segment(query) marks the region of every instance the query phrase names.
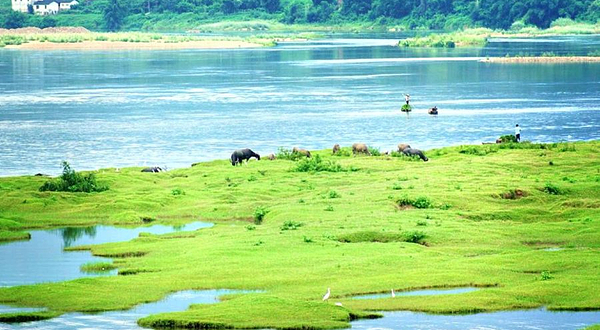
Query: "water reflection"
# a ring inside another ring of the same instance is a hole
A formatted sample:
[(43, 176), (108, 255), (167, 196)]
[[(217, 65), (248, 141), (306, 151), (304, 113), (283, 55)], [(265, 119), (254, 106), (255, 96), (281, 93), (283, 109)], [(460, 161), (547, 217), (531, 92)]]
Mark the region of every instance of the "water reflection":
[(64, 247), (69, 247), (75, 242), (85, 235), (88, 237), (93, 238), (95, 237), (97, 231), (96, 226), (91, 226), (89, 227), (69, 227), (58, 229), (57, 232), (61, 235), (63, 239)]
[(138, 237), (140, 233), (145, 232), (159, 235), (177, 231), (192, 231), (213, 226), (213, 223), (195, 222), (190, 224), (173, 226), (155, 225), (146, 227), (122, 228), (107, 226), (81, 227), (72, 227), (50, 230), (31, 231), (31, 239), (27, 241), (18, 241), (0, 246), (0, 286), (12, 286), (45, 282), (56, 282), (91, 276), (104, 276), (117, 275), (118, 269), (99, 274), (80, 272), (80, 266), (86, 263), (97, 262), (111, 262), (111, 259), (93, 256), (89, 251), (73, 251), (65, 252), (64, 248), (69, 246), (98, 244), (131, 240)]

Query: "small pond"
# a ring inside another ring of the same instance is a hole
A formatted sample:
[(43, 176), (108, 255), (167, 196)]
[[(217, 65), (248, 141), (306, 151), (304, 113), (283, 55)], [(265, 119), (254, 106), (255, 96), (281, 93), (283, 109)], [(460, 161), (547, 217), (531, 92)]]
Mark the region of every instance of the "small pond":
[(48, 320), (15, 324), (0, 324), (0, 330), (9, 329), (33, 329), (56, 330), (92, 329), (99, 330), (118, 330), (145, 329), (137, 325), (137, 320), (151, 314), (184, 311), (188, 309), (191, 304), (208, 304), (218, 302), (218, 297), (222, 295), (236, 293), (247, 293), (251, 291), (228, 290), (222, 289), (220, 290), (207, 290), (199, 291), (191, 290), (174, 293), (157, 302), (144, 304), (139, 305), (129, 310), (108, 312), (95, 314), (71, 313), (65, 314), (59, 317)]
[[(473, 287), (464, 287), (462, 288), (449, 288), (437, 289), (417, 290), (411, 291), (395, 292), (395, 297), (402, 296), (424, 296), (435, 295), (456, 294), (465, 293), (479, 290), (479, 288)], [(373, 294), (361, 295), (352, 297), (352, 299), (368, 299), (391, 298), (391, 289), (390, 292), (384, 293)]]
[(70, 280), (82, 277), (115, 275), (118, 270), (114, 270), (100, 274), (81, 273), (80, 266), (86, 263), (105, 261), (110, 263), (111, 259), (93, 256), (89, 251), (64, 251), (65, 247), (127, 241), (138, 237), (141, 232), (156, 234), (164, 234), (179, 231), (192, 231), (213, 226), (213, 223), (195, 222), (189, 224), (177, 226), (154, 225), (146, 227), (126, 228), (121, 228), (109, 226), (71, 227), (49, 230), (42, 230), (30, 231), (31, 239), (27, 241), (20, 241), (0, 244), (0, 286), (10, 286), (25, 285), (46, 282), (54, 282)]
[(408, 312), (384, 312), (384, 318), (379, 319), (361, 320), (352, 322), (352, 329), (361, 330), (381, 330), (385, 329), (402, 330), (527, 330), (577, 330), (600, 322), (600, 312), (554, 312), (543, 309), (524, 310), (462, 315), (443, 315)]

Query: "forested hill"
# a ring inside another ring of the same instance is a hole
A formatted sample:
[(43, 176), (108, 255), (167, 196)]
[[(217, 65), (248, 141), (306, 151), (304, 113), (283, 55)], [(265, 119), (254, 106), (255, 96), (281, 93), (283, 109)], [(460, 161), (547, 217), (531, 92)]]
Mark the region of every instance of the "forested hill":
[(227, 20), (245, 21), (257, 19), (275, 21), (287, 24), (298, 24), (309, 23), (329, 25), (348, 23), (370, 24), (384, 26), (401, 26), (408, 29), (417, 28), (454, 30), (459, 28), (479, 26), (506, 29), (517, 26), (532, 25), (542, 28), (547, 27), (558, 18), (565, 18), (592, 23), (597, 23), (600, 19), (600, 0), (80, 0), (81, 4), (73, 10), (44, 18), (12, 13), (10, 9), (10, 0), (0, 0), (0, 26), (10, 28), (28, 25), (43, 27), (58, 25), (80, 25), (95, 30), (116, 30), (120, 29), (147, 30), (159, 29), (166, 30), (177, 30), (193, 28), (199, 24)]

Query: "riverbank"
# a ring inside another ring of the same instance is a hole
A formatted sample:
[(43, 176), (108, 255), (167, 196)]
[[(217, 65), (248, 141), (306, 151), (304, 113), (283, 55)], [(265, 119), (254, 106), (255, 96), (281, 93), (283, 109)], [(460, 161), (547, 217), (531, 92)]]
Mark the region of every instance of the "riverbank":
[(481, 62), (488, 63), (596, 63), (600, 62), (600, 56), (540, 56), (522, 57), (518, 56), (516, 57), (492, 57), (486, 58), (481, 60)]
[(243, 41), (213, 40), (204, 40), (202, 41), (163, 42), (136, 42), (114, 41), (83, 41), (75, 43), (63, 43), (49, 42), (33, 41), (17, 45), (10, 45), (5, 47), (8, 49), (37, 50), (88, 50), (92, 51), (103, 50), (171, 50), (194, 49), (223, 49), (246, 48), (251, 48), (264, 47), (264, 44), (255, 43)]
[[(0, 178), (0, 217), (18, 224), (20, 230), (70, 225), (167, 223), (203, 220), (217, 223), (214, 227), (177, 235), (142, 235), (133, 241), (86, 247), (95, 255), (114, 258), (120, 274), (129, 275), (80, 279), (67, 282), (0, 288), (0, 304), (49, 308), (49, 313), (92, 312), (130, 308), (139, 303), (158, 300), (170, 293), (179, 290), (218, 288), (261, 290), (265, 292), (228, 296), (219, 304), (194, 307), (184, 312), (151, 316), (140, 321), (140, 325), (157, 327), (161, 324), (250, 328), (328, 329), (346, 327), (353, 318), (368, 316), (371, 310), (406, 310), (445, 313), (458, 313), (546, 307), (551, 310), (600, 310), (597, 251), (600, 246), (600, 191), (598, 174), (588, 169), (597, 167), (600, 141), (550, 144), (510, 144), (450, 147), (425, 151), (429, 162), (389, 156), (332, 156), (330, 150), (314, 151), (312, 160), (264, 159), (233, 168), (227, 159), (202, 163), (193, 167), (158, 173), (141, 173), (141, 168), (105, 169), (96, 172), (97, 181), (110, 189), (96, 193), (39, 192), (47, 178), (35, 176)], [(483, 289), (461, 294), (425, 297), (411, 296), (370, 300), (350, 299), (353, 295), (425, 288), (478, 286)], [(331, 288), (330, 300), (321, 301), (326, 289)]]
[(399, 42), (399, 47), (423, 47), (444, 48), (467, 47), (481, 47), (486, 46), (489, 38), (530, 38), (554, 36), (579, 35), (585, 35), (600, 34), (600, 25), (596, 24), (576, 23), (552, 26), (547, 29), (540, 29), (533, 27), (523, 27), (518, 29), (504, 30), (495, 30), (487, 28), (470, 28), (457, 31), (442, 33), (436, 33), (404, 39)]
[(268, 36), (234, 37), (212, 36), (175, 35), (164, 34), (134, 32), (104, 33), (91, 32), (82, 28), (52, 28), (46, 29), (28, 28), (0, 31), (0, 48), (4, 47), (15, 49), (46, 50), (161, 50), (188, 49), (215, 49), (238, 48), (250, 48), (272, 46), (276, 44), (279, 38)]

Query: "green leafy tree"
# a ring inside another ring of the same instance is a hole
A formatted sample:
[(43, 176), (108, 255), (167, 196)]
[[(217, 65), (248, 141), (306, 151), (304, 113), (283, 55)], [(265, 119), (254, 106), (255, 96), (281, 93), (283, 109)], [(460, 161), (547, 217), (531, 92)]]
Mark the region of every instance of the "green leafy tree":
[(11, 11), (6, 17), (3, 26), (8, 29), (20, 28), (23, 27), (26, 20), (26, 15), (20, 12), (15, 11)]
[(119, 29), (123, 22), (125, 15), (124, 11), (117, 0), (110, 0), (108, 5), (104, 11), (104, 17), (107, 30), (111, 31), (115, 31)]
[(289, 4), (285, 11), (284, 22), (290, 24), (306, 22), (307, 13), (307, 9), (305, 3), (298, 1), (294, 1)]

